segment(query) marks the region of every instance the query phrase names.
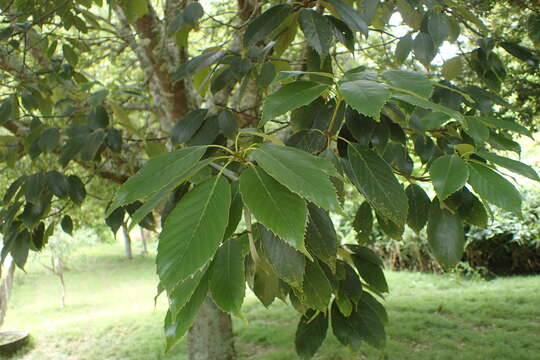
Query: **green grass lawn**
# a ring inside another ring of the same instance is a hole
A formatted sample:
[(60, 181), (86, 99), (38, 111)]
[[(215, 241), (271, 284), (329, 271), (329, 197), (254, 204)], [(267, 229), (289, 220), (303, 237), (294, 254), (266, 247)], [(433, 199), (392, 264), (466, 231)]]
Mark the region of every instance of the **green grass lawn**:
[[(132, 261), (124, 259), (121, 247), (116, 245), (99, 245), (82, 251), (71, 258), (70, 271), (66, 272), (67, 293), (65, 309), (60, 307), (60, 288), (58, 279), (42, 270), (35, 264), (29, 266), (27, 274), (18, 272), (4, 329), (22, 329), (30, 331), (32, 338), (31, 345), (14, 359), (54, 360), (157, 359), (185, 359), (183, 343), (170, 354), (163, 355), (162, 320), (166, 306), (165, 299), (161, 297), (154, 308), (156, 280), (152, 256), (138, 256)], [(391, 291), (387, 304), (390, 318), (387, 347), (382, 353), (365, 345), (360, 354), (354, 354), (341, 347), (330, 333), (316, 358), (329, 360), (350, 359), (540, 359), (540, 277), (515, 277), (484, 281), (459, 280), (449, 276), (388, 272)], [(274, 360), (296, 359), (293, 342), (298, 314), (284, 303), (276, 302), (268, 310), (258, 304), (250, 294), (244, 306), (245, 320), (234, 320), (238, 354), (241, 359)]]

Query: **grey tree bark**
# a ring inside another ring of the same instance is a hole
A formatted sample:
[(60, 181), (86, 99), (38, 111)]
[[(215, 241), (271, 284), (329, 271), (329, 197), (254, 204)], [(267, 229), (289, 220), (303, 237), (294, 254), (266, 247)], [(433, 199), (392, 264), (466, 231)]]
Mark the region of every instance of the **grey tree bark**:
[(127, 259), (131, 260), (133, 258), (132, 251), (131, 240), (127, 226), (126, 227), (125, 222), (122, 226), (124, 242), (125, 255)]
[(1, 275), (2, 275), (0, 287), (0, 327), (3, 325), (7, 311), (10, 295), (11, 297), (11, 292), (15, 270), (15, 263), (9, 255), (5, 260)]
[(210, 297), (207, 297), (188, 335), (188, 360), (234, 360), (236, 357), (232, 327), (232, 321), (230, 315), (221, 311), (214, 303)]

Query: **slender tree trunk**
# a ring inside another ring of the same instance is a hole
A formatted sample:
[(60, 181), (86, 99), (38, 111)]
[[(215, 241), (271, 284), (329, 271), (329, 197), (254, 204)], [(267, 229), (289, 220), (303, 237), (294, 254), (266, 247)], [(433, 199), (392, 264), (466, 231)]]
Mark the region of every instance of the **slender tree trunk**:
[(132, 253), (131, 240), (127, 227), (124, 223), (122, 226), (123, 232), (124, 242), (125, 254), (127, 259), (131, 260), (133, 257)]
[(146, 231), (144, 228), (140, 227), (140, 231), (141, 239), (142, 251), (140, 252), (144, 255), (148, 254), (146, 236)]
[(15, 263), (9, 255), (5, 260), (4, 265), (0, 287), (0, 328), (4, 321), (6, 314), (9, 300), (11, 293), (15, 269)]
[(221, 311), (214, 303), (208, 296), (199, 312), (198, 316), (188, 334), (188, 360), (232, 360), (236, 359), (233, 334), (232, 329), (232, 323), (230, 315)]

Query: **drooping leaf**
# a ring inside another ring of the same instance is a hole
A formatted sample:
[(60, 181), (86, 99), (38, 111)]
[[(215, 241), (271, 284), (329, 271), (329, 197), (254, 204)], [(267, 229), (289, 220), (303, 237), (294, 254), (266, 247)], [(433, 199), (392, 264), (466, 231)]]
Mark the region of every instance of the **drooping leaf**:
[(431, 202), (428, 196), (424, 190), (419, 185), (415, 184), (410, 184), (405, 191), (407, 195), (409, 203), (409, 209), (407, 221), (407, 225), (416, 232), (420, 232), (427, 222), (429, 210)]
[(368, 241), (371, 235), (373, 226), (373, 215), (371, 207), (367, 201), (364, 201), (359, 207), (357, 211), (353, 222), (353, 226), (357, 233), (358, 237), (358, 241), (363, 243)]
[(411, 34), (407, 34), (401, 38), (398, 42), (395, 49), (395, 54), (394, 54), (399, 63), (403, 63), (407, 58), (412, 50), (413, 46), (413, 40)]
[(309, 81), (299, 80), (286, 85), (269, 95), (265, 100), (262, 112), (263, 113), (260, 126), (267, 121), (312, 102), (320, 96), (329, 86)]
[(429, 170), (434, 188), (438, 196), (441, 201), (445, 200), (447, 197), (461, 188), (466, 184), (469, 176), (469, 172), (466, 162), (456, 155), (445, 155), (434, 160), (429, 169)]
[(341, 18), (352, 30), (356, 30), (362, 32), (366, 38), (368, 35), (368, 26), (365, 20), (359, 12), (355, 9), (347, 2), (343, 0), (329, 0), (329, 2), (333, 7), (337, 13)]
[(213, 256), (223, 238), (227, 224), (231, 199), (231, 191), (229, 183), (220, 175), (209, 179), (198, 185), (192, 190), (182, 197), (172, 212), (168, 215), (160, 236), (156, 260), (157, 270), (161, 283), (166, 289), (170, 289), (178, 283), (202, 268)]
[(290, 191), (257, 166), (254, 166), (244, 171), (240, 177), (240, 192), (245, 205), (252, 212), (256, 219), (285, 241), (301, 252), (305, 252), (304, 239), (304, 234), (307, 222), (307, 208), (304, 200), (300, 197)]
[(309, 221), (306, 236), (306, 246), (309, 251), (332, 269), (335, 269), (336, 264), (338, 240), (336, 232), (332, 221), (328, 213), (322, 209), (310, 203), (308, 204), (309, 216)]
[(120, 206), (128, 204), (140, 199), (144, 199), (155, 193), (172, 183), (181, 183), (196, 165), (206, 150), (206, 147), (190, 147), (161, 155), (151, 159), (134, 175), (125, 182), (118, 191), (109, 209), (109, 213)]
[(210, 282), (210, 288), (214, 301), (223, 311), (230, 312), (239, 313), (245, 296), (245, 282), (244, 259), (242, 252), (242, 245), (238, 238), (231, 238), (223, 243), (223, 244), (217, 251), (214, 262), (212, 266), (212, 276)]
[(316, 314), (314, 310), (309, 310), (306, 314), (302, 315), (296, 329), (295, 340), (295, 346), (297, 355), (303, 359), (311, 359), (320, 347), (325, 339), (328, 327), (328, 321), (329, 323), (328, 315), (322, 312)]
[(60, 138), (60, 133), (58, 128), (49, 128), (44, 130), (39, 139), (38, 144), (41, 150), (45, 153), (52, 152), (55, 148)]
[(238, 125), (237, 121), (235, 117), (229, 109), (225, 109), (219, 112), (218, 118), (219, 128), (221, 133), (225, 136), (230, 139), (235, 139), (238, 131)]
[(468, 163), (470, 172), (469, 182), (473, 188), (480, 196), (482, 198), (492, 204), (504, 210), (520, 214), (521, 212), (521, 197), (517, 189), (507, 180), (499, 174), (486, 166), (475, 163)]
[(72, 236), (73, 234), (73, 222), (70, 216), (68, 215), (64, 215), (61, 221), (61, 227), (64, 232)]
[(323, 208), (329, 210), (337, 210), (339, 206), (335, 189), (328, 176), (321, 168), (314, 165), (320, 163), (327, 163), (326, 168), (332, 167), (328, 160), (316, 157), (306, 152), (289, 147), (278, 146), (271, 144), (264, 144), (254, 150), (251, 154), (261, 168), (279, 182), (293, 192)]
[(191, 139), (195, 134), (203, 125), (205, 119), (207, 114), (207, 109), (197, 109), (192, 111), (186, 115), (175, 124), (171, 130), (171, 139), (172, 143), (176, 145), (184, 143)]
[(69, 185), (67, 177), (59, 172), (54, 170), (51, 170), (46, 173), (47, 186), (52, 193), (59, 198), (64, 198), (68, 195), (69, 191)]
[(488, 213), (482, 202), (465, 187), (459, 191), (450, 196), (446, 201), (446, 202), (452, 209), (458, 213), (462, 220), (468, 223), (482, 228), (486, 228), (488, 221)]
[(513, 121), (503, 119), (490, 116), (481, 116), (476, 118), (481, 121), (487, 125), (492, 127), (505, 129), (527, 136), (532, 138), (532, 134), (528, 129), (521, 125)]
[(280, 25), (284, 18), (286, 18), (292, 10), (292, 6), (288, 4), (279, 4), (268, 9), (260, 15), (248, 25), (244, 34), (244, 46), (247, 47), (251, 46), (264, 39)]
[(378, 256), (371, 250), (366, 247), (356, 246), (350, 246), (348, 247), (354, 251), (352, 257), (356, 268), (361, 277), (371, 286), (377, 291), (381, 293), (388, 292), (388, 286), (382, 268), (382, 262)]
[[(174, 321), (176, 320), (179, 313), (186, 305), (190, 300), (196, 290), (203, 279), (210, 276), (212, 274), (207, 274), (208, 270), (208, 267), (205, 267), (199, 271), (192, 276), (178, 283), (172, 290), (173, 291), (168, 291), (169, 305), (169, 311), (171, 316), (171, 320)], [(161, 288), (163, 286), (160, 284)]]
[(449, 59), (444, 62), (441, 72), (443, 76), (444, 77), (448, 80), (452, 80), (456, 78), (461, 74), (463, 67), (463, 62), (461, 56), (456, 56), (454, 57)]
[(355, 144), (348, 146), (348, 176), (353, 183), (374, 209), (397, 224), (401, 226), (405, 224), (408, 213), (408, 200), (402, 186), (397, 180), (390, 167), (381, 157), (371, 150), (361, 149)]
[(300, 27), (304, 34), (310, 46), (314, 48), (321, 57), (325, 57), (328, 53), (333, 41), (333, 36), (332, 29), (327, 19), (316, 11), (311, 9), (302, 9), (299, 14), (298, 20)]
[(356, 80), (342, 83), (339, 88), (347, 104), (362, 114), (376, 118), (379, 116), (381, 109), (390, 97), (390, 92), (386, 85), (374, 81), (366, 80)]
[(116, 209), (106, 217), (105, 222), (112, 232), (115, 237), (117, 235), (116, 234), (120, 227), (122, 226), (124, 222), (125, 212), (126, 212), (124, 207), (121, 207)]
[(415, 38), (413, 44), (413, 50), (416, 57), (421, 63), (427, 67), (430, 64), (434, 57), (436, 52), (434, 47), (433, 40), (429, 34), (424, 32), (419, 32)]
[(317, 262), (307, 261), (306, 266), (303, 284), (303, 292), (302, 303), (309, 308), (321, 311), (325, 311), (329, 304), (332, 293), (332, 288), (330, 283), (325, 274)]
[(85, 186), (78, 176), (74, 175), (70, 175), (68, 178), (69, 187), (68, 194), (72, 201), (77, 204), (82, 204), (86, 196), (86, 193)]
[(447, 39), (450, 33), (450, 25), (449, 21), (445, 15), (437, 12), (435, 12), (429, 15), (428, 22), (428, 32), (434, 42), (437, 46)]
[(492, 153), (485, 151), (481, 151), (476, 153), (481, 157), (499, 166), (501, 166), (513, 172), (531, 179), (540, 182), (540, 178), (535, 170), (530, 166), (519, 161), (515, 160)]
[(440, 264), (447, 269), (454, 267), (461, 259), (464, 249), (465, 241), (463, 224), (459, 216), (445, 209), (442, 209), (438, 200), (434, 200), (431, 204), (427, 229), (428, 242), (432, 253)]
[(262, 252), (272, 268), (279, 278), (288, 283), (292, 286), (300, 289), (302, 286), (305, 268), (305, 257), (299, 252), (279, 238), (263, 226), (261, 224), (257, 227), (262, 246)]

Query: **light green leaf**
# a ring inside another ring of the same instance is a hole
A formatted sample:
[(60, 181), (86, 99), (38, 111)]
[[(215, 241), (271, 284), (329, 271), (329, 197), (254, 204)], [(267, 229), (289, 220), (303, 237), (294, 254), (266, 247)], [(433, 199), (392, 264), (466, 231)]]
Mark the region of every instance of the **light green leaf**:
[(540, 182), (540, 178), (534, 168), (519, 161), (515, 160), (492, 153), (484, 151), (480, 151), (476, 153), (483, 158), (499, 166), (501, 166), (513, 172), (531, 179)]
[(255, 166), (244, 171), (240, 177), (240, 192), (245, 205), (252, 212), (256, 219), (285, 241), (301, 252), (306, 252), (304, 244), (304, 237), (307, 221), (307, 208), (304, 200), (297, 195), (291, 192), (260, 168)]
[(333, 35), (331, 26), (327, 19), (316, 11), (311, 9), (302, 9), (299, 14), (299, 18), (298, 19), (300, 27), (309, 43), (321, 57), (328, 55), (329, 50), (333, 42)]
[(328, 176), (322, 169), (314, 164), (327, 162), (326, 168), (330, 168), (333, 165), (326, 159), (320, 158), (303, 151), (291, 147), (269, 144), (265, 144), (254, 150), (251, 154), (261, 168), (279, 182), (293, 192), (327, 210), (337, 210), (339, 206), (335, 189)]
[(388, 70), (383, 72), (383, 78), (387, 80), (390, 85), (397, 88), (404, 89), (417, 94), (423, 97), (428, 98), (430, 97), (433, 91), (433, 85), (426, 75), (417, 72), (413, 72), (404, 70)]
[(286, 85), (282, 87), (267, 97), (264, 103), (262, 113), (261, 125), (274, 118), (287, 112), (308, 104), (318, 98), (324, 91), (328, 89), (328, 85), (321, 84), (309, 81), (300, 80)]
[(185, 179), (184, 177), (192, 171), (206, 150), (205, 146), (199, 147), (191, 147), (164, 154), (151, 159), (134, 175), (125, 182), (118, 191), (108, 211), (110, 213), (120, 206), (128, 204), (140, 199), (144, 199), (154, 194), (173, 182), (177, 184)]
[(469, 175), (469, 171), (466, 163), (459, 156), (453, 155), (446, 155), (440, 157), (433, 161), (429, 170), (434, 188), (441, 201), (445, 200), (447, 197), (463, 187), (467, 182)]
[(427, 229), (428, 242), (432, 253), (440, 264), (447, 269), (454, 267), (460, 260), (463, 253), (465, 242), (463, 223), (460, 217), (445, 209), (441, 209), (439, 201), (435, 200), (431, 205)]
[(352, 108), (365, 115), (378, 118), (382, 107), (386, 103), (390, 96), (390, 92), (386, 85), (374, 81), (364, 80), (357, 80), (355, 81), (345, 82), (340, 85), (339, 89), (345, 100)]
[(349, 145), (348, 150), (349, 163), (348, 173), (349, 177), (352, 182), (375, 210), (395, 223), (401, 226), (405, 224), (408, 213), (408, 200), (402, 186), (397, 180), (390, 167), (383, 159), (372, 150), (362, 149), (355, 145)]
[(229, 183), (220, 175), (209, 179), (198, 185), (192, 190), (182, 197), (174, 209), (167, 217), (160, 236), (156, 260), (158, 274), (161, 282), (165, 289), (171, 289), (178, 283), (198, 271), (211, 259), (223, 238), (228, 221), (231, 198), (231, 191)]
[(448, 80), (452, 80), (458, 77), (461, 73), (463, 69), (463, 62), (461, 56), (456, 56), (446, 61), (445, 61), (442, 68), (441, 72), (443, 76), (444, 77)]
[(147, 14), (149, 10), (148, 7), (147, 0), (120, 0), (120, 5), (123, 9), (128, 22), (132, 23), (138, 18)]
[(482, 198), (492, 204), (505, 210), (519, 214), (521, 213), (521, 198), (520, 194), (513, 184), (512, 184), (498, 173), (484, 165), (473, 163), (468, 163), (470, 172), (469, 182), (474, 189), (480, 196)]
[(245, 280), (244, 257), (242, 253), (242, 245), (239, 238), (231, 238), (223, 243), (217, 252), (212, 268), (212, 276), (210, 282), (210, 289), (215, 302), (223, 311), (236, 313), (240, 313), (245, 294)]

